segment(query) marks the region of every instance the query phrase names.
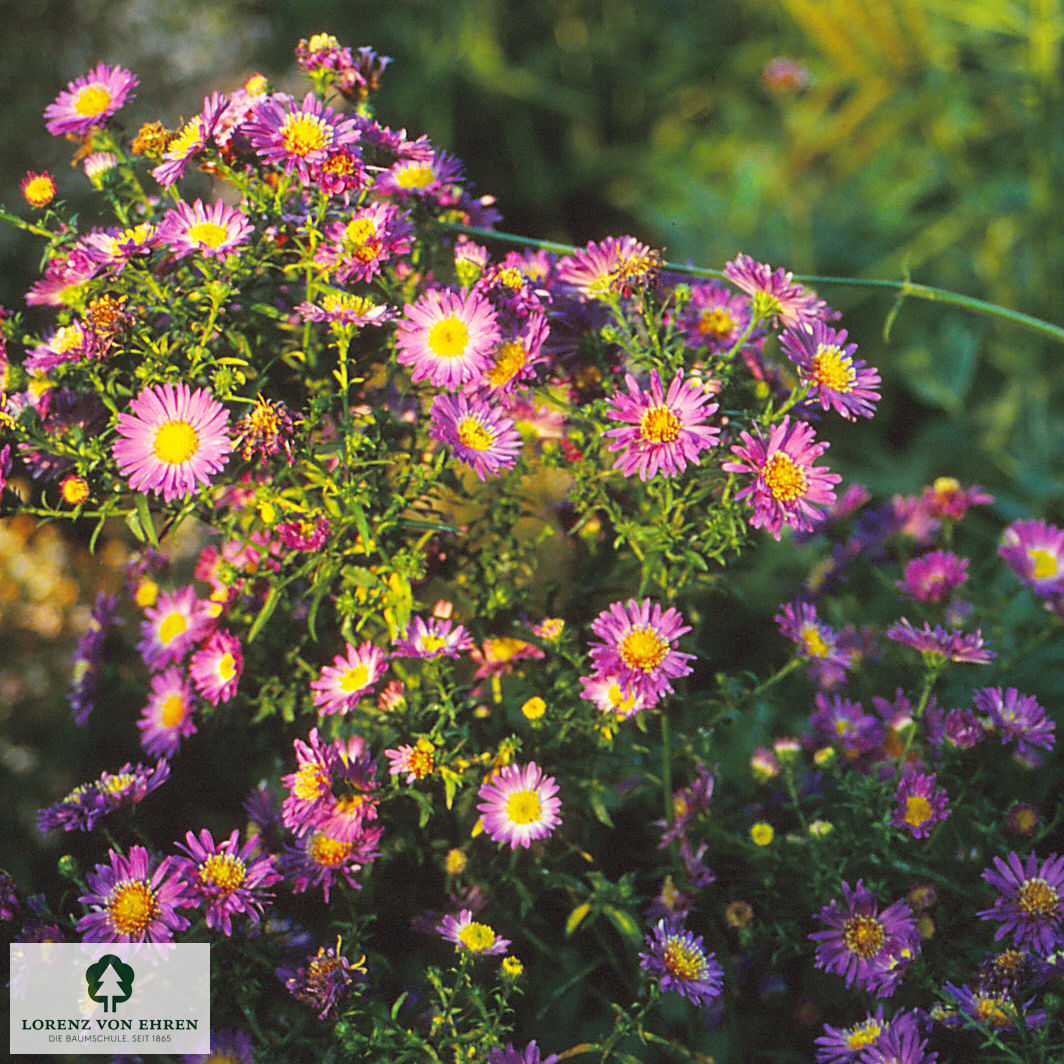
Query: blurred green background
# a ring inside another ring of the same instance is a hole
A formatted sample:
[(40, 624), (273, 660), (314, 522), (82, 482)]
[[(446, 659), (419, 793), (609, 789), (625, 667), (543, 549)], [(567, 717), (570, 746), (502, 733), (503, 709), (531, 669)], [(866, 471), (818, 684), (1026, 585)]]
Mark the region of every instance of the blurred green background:
[[(393, 57), (376, 104), (381, 121), (429, 137), (464, 161), (473, 190), (496, 195), (508, 229), (525, 235), (578, 243), (629, 232), (662, 249), (669, 260), (718, 267), (741, 251), (801, 274), (917, 280), (978, 296), (1055, 322), (1064, 319), (1056, 290), (1064, 265), (1060, 195), (1064, 166), (1061, 4), (1040, 0), (444, 0), (220, 0), (159, 3), (155, 0), (25, 0), (0, 38), (0, 201), (26, 215), (17, 184), (27, 169), (54, 171), (63, 197), (79, 202), (89, 185), (69, 164), (70, 145), (47, 135), (41, 113), (70, 80), (100, 61), (125, 65), (142, 78), (137, 97), (120, 115), (129, 129), (154, 118), (175, 129), (213, 88), (231, 90), (257, 69), (277, 87), (303, 92), (291, 55), (297, 39), (322, 31)], [(1031, 515), (1064, 521), (1062, 466), (1064, 349), (1028, 332), (940, 306), (907, 302), (884, 338), (893, 298), (843, 286), (820, 287), (886, 383), (878, 418), (840, 433), (830, 455), (833, 467), (883, 493), (913, 492), (939, 474), (982, 484), (995, 493), (1000, 519)], [(76, 540), (19, 525), (0, 545), (0, 791), (12, 828), (0, 858), (23, 881), (50, 876), (63, 838), (42, 842), (32, 822), (37, 809), (130, 754), (106, 735), (75, 735), (66, 705), (70, 649), (97, 586), (117, 587), (122, 555), (91, 559)], [(0, 232), (0, 304), (18, 310), (39, 265), (39, 249), (19, 234)]]

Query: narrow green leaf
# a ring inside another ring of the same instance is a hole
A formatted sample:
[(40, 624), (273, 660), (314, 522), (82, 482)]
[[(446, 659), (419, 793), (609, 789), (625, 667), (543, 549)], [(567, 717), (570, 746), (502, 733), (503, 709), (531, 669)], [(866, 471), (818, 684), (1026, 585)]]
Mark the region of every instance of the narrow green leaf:
[(148, 504), (147, 496), (139, 493), (135, 497), (135, 504), (137, 513), (144, 534), (141, 539), (147, 538), (155, 548), (160, 547)]
[(587, 915), (591, 908), (590, 904), (585, 902), (573, 909), (568, 918), (566, 923), (565, 930), (566, 937), (570, 937), (575, 931)]
[(624, 937), (634, 942), (641, 942), (642, 935), (638, 924), (632, 916), (627, 912), (610, 905), (604, 905), (602, 911)]
[(270, 589), (267, 597), (253, 623), (247, 635), (247, 644), (253, 642), (273, 612), (280, 598), (280, 588), (275, 586)]

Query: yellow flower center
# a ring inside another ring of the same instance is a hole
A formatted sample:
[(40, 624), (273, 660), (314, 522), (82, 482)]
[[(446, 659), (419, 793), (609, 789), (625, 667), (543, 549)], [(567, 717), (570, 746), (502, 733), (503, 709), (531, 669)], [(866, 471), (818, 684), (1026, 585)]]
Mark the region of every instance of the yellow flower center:
[(424, 652), (432, 654), (442, 648), (446, 643), (446, 639), (432, 632), (428, 632), (421, 638), (421, 647)]
[(306, 763), (299, 768), (295, 775), (292, 792), (299, 799), (309, 801), (315, 800), (327, 791), (329, 781), (328, 774), (316, 764)]
[(376, 230), (372, 221), (367, 217), (352, 219), (345, 228), (345, 240), (353, 245), (364, 245), (372, 238), (376, 236)]
[(851, 390), (856, 380), (856, 376), (851, 360), (838, 346), (820, 344), (812, 360), (811, 377), (819, 384), (838, 392), (846, 392)]
[(339, 688), (346, 693), (361, 689), (366, 686), (369, 680), (369, 671), (366, 665), (361, 663), (345, 670), (339, 681)]
[(435, 175), (431, 168), (426, 166), (413, 166), (405, 169), (396, 175), (395, 179), (399, 187), (406, 189), (423, 189), (429, 186), (435, 179)]
[(184, 127), (167, 142), (166, 152), (174, 158), (184, 158), (199, 146), (201, 125), (199, 115), (186, 123)]
[(701, 951), (695, 947), (677, 939), (670, 938), (665, 947), (662, 960), (669, 973), (676, 978), (689, 982), (697, 980), (701, 975), (704, 969), (705, 961)]
[(53, 349), (62, 354), (78, 348), (83, 343), (84, 335), (81, 325), (76, 322), (58, 329), (51, 342)]
[(542, 817), (542, 806), (538, 796), (534, 790), (526, 788), (514, 792), (507, 798), (505, 806), (506, 816), (511, 823), (522, 826), (536, 821)]
[(56, 187), (52, 178), (44, 175), (40, 175), (28, 181), (22, 191), (25, 199), (32, 206), (37, 207), (46, 206), (55, 195)]
[(236, 662), (232, 654), (226, 652), (222, 656), (217, 665), (217, 676), (224, 682), (228, 682), (236, 675)]
[(1033, 578), (1038, 579), (1049, 579), (1055, 577), (1059, 570), (1059, 560), (1055, 555), (1045, 550), (1036, 548), (1028, 550), (1028, 555), (1033, 567)]
[(291, 154), (301, 157), (326, 148), (332, 142), (332, 132), (328, 125), (316, 116), (304, 114), (290, 114), (285, 119), (281, 127), (281, 137), (285, 150)]
[(228, 231), (226, 227), (212, 221), (202, 221), (189, 226), (187, 233), (188, 238), (192, 241), (215, 250), (224, 243), (228, 236)]
[(90, 494), (87, 482), (82, 478), (75, 476), (70, 476), (61, 483), (61, 493), (64, 501), (71, 505), (76, 505), (86, 500)]
[(344, 863), (351, 851), (352, 844), (337, 840), (323, 833), (315, 833), (309, 842), (307, 849), (312, 860), (318, 865), (330, 867), (336, 867)]
[(993, 1028), (1001, 1028), (1006, 1027), (1013, 1023), (1016, 1013), (1015, 1007), (1006, 998), (980, 995), (974, 1000), (974, 1010), (977, 1018), (983, 1023)]
[(641, 417), (639, 427), (639, 435), (641, 441), (660, 444), (674, 441), (678, 436), (681, 426), (681, 420), (666, 407), (660, 406), (647, 410)]
[(89, 117), (98, 115), (105, 111), (111, 103), (112, 97), (106, 88), (99, 83), (92, 83), (79, 89), (72, 103), (73, 110), (80, 116)]
[(827, 642), (816, 627), (807, 627), (802, 629), (799, 635), (802, 643), (811, 657), (820, 659), (827, 655), (830, 648)]
[(481, 451), (488, 450), (493, 442), (493, 437), (474, 416), (466, 416), (461, 419), (457, 426), (457, 435), (460, 443), (465, 447), (472, 450)]
[(496, 350), (494, 363), (485, 376), (488, 383), (495, 388), (501, 387), (510, 382), (525, 365), (528, 353), (525, 348), (519, 341), (505, 342)]
[(145, 609), (154, 605), (157, 600), (158, 594), (158, 585), (155, 581), (148, 579), (144, 579), (137, 587), (134, 599), (138, 607)]
[(479, 953), (491, 948), (495, 941), (496, 936), (492, 929), (486, 925), (476, 922), (470, 922), (458, 932), (458, 936), (464, 946), (472, 952)]
[(430, 330), (427, 339), (427, 345), (434, 355), (439, 358), (452, 358), (461, 356), (465, 351), (469, 341), (469, 333), (465, 323), (453, 316), (448, 316), (435, 323)]
[(626, 716), (634, 707), (637, 701), (638, 696), (632, 695), (625, 695), (620, 686), (619, 682), (615, 682), (608, 689), (605, 696), (613, 708), (615, 713), (620, 716)]
[(661, 662), (670, 646), (653, 631), (646, 628), (635, 628), (625, 636), (621, 642), (619, 650), (622, 659), (629, 668), (635, 668), (648, 672), (657, 667)]
[(703, 310), (697, 325), (697, 330), (701, 335), (710, 337), (716, 340), (720, 340), (730, 335), (736, 328), (736, 321), (726, 309), (720, 307)]
[(775, 500), (782, 502), (790, 502), (804, 494), (807, 487), (807, 481), (805, 473), (790, 457), (781, 452), (776, 452), (766, 463), (761, 475)]
[(876, 1043), (881, 1033), (882, 1029), (876, 1020), (869, 1020), (861, 1024), (856, 1025), (849, 1033), (846, 1040), (847, 1048), (854, 1052)]
[(142, 935), (159, 912), (155, 896), (144, 881), (125, 881), (116, 886), (107, 902), (109, 917), (112, 928), (120, 934), (131, 936)]
[(111, 775), (106, 773), (97, 783), (98, 790), (104, 793), (115, 794), (125, 790), (133, 781), (134, 777), (126, 773)]
[(199, 437), (194, 427), (185, 421), (176, 420), (161, 425), (156, 433), (153, 445), (154, 456), (160, 461), (170, 464), (181, 464), (190, 460), (196, 453), (199, 447)]
[(418, 740), (408, 760), (408, 769), (417, 779), (421, 779), (431, 774), (434, 770), (434, 745), (428, 740), (423, 738)]
[(1057, 916), (1060, 905), (1060, 898), (1056, 890), (1043, 879), (1039, 878), (1034, 878), (1024, 882), (1019, 889), (1018, 906), (1026, 916), (1049, 918)]
[(330, 34), (324, 33), (313, 34), (308, 43), (308, 51), (312, 54), (316, 52), (339, 47), (339, 43), (336, 37)]
[(171, 729), (180, 725), (185, 718), (187, 710), (187, 705), (183, 696), (177, 692), (172, 692), (163, 700), (160, 711), (160, 723), (165, 728)]
[(246, 868), (243, 862), (237, 857), (227, 854), (213, 854), (206, 859), (199, 869), (200, 879), (206, 884), (219, 887), (227, 893), (234, 891), (242, 884), (246, 875)]
[(905, 805), (904, 821), (914, 827), (918, 827), (927, 822), (933, 815), (933, 810), (931, 805), (925, 797), (915, 794), (907, 797)]
[(501, 269), (497, 275), (499, 283), (514, 290), (520, 289), (524, 280), (524, 274), (519, 270), (513, 267)]
[(885, 932), (879, 921), (873, 917), (857, 915), (851, 918), (846, 924), (843, 934), (843, 940), (846, 947), (852, 952), (865, 959), (871, 958), (881, 949), (885, 941)]
[(182, 612), (175, 611), (166, 615), (158, 629), (158, 639), (161, 644), (166, 645), (185, 632), (188, 627), (188, 620)]

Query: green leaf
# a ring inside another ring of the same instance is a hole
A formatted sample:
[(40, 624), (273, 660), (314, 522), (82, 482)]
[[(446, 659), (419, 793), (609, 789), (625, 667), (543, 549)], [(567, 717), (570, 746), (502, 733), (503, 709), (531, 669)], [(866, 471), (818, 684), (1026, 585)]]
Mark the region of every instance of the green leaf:
[(566, 937), (570, 937), (575, 931), (590, 911), (591, 907), (589, 903), (585, 902), (573, 909), (567, 920), (565, 928), (565, 933)]
[(639, 925), (633, 917), (627, 912), (610, 905), (604, 905), (602, 911), (614, 925), (623, 937), (637, 943), (641, 941), (642, 935)]
[(147, 539), (154, 547), (159, 548), (159, 543), (149, 507), (147, 497), (143, 494), (136, 494), (135, 499), (136, 512), (143, 535), (137, 537), (142, 540)]
[(589, 794), (589, 801), (593, 812), (597, 819), (607, 827), (614, 827), (613, 822), (605, 806), (601, 789), (592, 789)]
[(270, 589), (267, 597), (253, 623), (247, 635), (247, 644), (253, 642), (273, 612), (280, 598), (280, 588), (275, 586)]

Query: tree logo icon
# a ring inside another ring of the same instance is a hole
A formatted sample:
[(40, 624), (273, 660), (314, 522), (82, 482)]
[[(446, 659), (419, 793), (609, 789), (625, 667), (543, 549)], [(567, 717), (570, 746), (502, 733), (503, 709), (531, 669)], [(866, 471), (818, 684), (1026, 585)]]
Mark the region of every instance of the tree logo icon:
[(86, 969), (85, 976), (88, 986), (88, 995), (91, 1000), (104, 1003), (105, 1012), (114, 1012), (117, 1004), (126, 1001), (131, 997), (135, 975), (132, 967), (126, 964), (118, 957), (112, 954), (106, 954)]

